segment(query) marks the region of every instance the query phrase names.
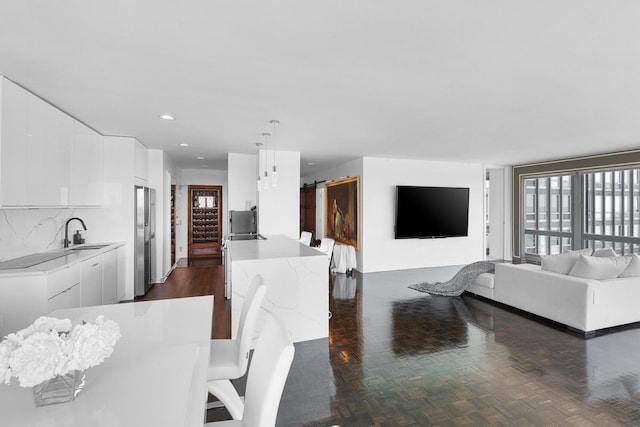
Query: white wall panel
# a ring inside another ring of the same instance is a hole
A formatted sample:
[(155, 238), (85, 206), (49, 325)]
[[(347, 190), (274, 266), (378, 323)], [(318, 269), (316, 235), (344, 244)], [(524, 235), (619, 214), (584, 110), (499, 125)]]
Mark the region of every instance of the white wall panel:
[[(370, 158), (364, 158), (363, 173), (364, 178), (361, 182), (362, 212), (362, 221), (363, 272), (372, 272), (437, 266), (462, 265), (483, 259), (483, 228), (484, 172), (482, 164), (473, 164)], [(395, 185), (470, 187), (469, 222), (468, 236), (438, 239), (394, 239), (395, 205)]]

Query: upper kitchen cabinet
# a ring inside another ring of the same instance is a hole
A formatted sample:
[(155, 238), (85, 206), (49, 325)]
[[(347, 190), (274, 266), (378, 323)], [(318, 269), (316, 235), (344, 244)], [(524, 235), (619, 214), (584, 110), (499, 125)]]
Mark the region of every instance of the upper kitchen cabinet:
[(72, 157), (71, 170), (71, 182), (70, 205), (83, 205), (96, 206), (102, 204), (103, 161), (103, 136), (81, 123), (76, 121), (74, 128), (74, 133)]
[(27, 144), (27, 114), (28, 92), (4, 78), (0, 82), (0, 89), (2, 97), (0, 121), (0, 203), (4, 206), (18, 206), (26, 204), (26, 165), (28, 165)]
[(134, 162), (134, 174), (137, 181), (143, 181), (137, 183), (141, 185), (146, 185), (149, 180), (149, 158), (148, 149), (142, 143), (135, 139)]
[(102, 201), (102, 180), (103, 158), (102, 136), (65, 113), (5, 78), (0, 81), (1, 100), (0, 129), (0, 205), (7, 207), (40, 206), (85, 206), (100, 205)]

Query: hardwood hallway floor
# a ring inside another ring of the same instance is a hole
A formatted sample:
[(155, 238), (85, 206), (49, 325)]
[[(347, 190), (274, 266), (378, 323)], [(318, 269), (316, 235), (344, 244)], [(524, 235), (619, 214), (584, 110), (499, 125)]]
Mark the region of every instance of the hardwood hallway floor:
[[(640, 329), (630, 329), (585, 340), (466, 295), (458, 298), (432, 297), (407, 288), (409, 284), (420, 281), (445, 280), (456, 271), (443, 268), (358, 275), (352, 279), (339, 274), (332, 277), (330, 301), (330, 338), (297, 343), (295, 357), (282, 397), (278, 418), (278, 426), (485, 426), (617, 426), (640, 425)], [(151, 289), (147, 298), (216, 294), (213, 336), (225, 336), (229, 331), (229, 305), (221, 296), (223, 275), (222, 265), (177, 268), (166, 282)], [(207, 420), (229, 419), (225, 410), (211, 410)]]

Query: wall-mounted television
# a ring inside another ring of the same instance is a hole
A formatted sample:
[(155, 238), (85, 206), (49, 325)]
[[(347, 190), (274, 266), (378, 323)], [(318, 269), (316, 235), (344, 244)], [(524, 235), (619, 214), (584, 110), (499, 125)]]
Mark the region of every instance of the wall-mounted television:
[(420, 238), (438, 238), (468, 236), (469, 188), (445, 187), (405, 186), (396, 186), (396, 204), (395, 239)]

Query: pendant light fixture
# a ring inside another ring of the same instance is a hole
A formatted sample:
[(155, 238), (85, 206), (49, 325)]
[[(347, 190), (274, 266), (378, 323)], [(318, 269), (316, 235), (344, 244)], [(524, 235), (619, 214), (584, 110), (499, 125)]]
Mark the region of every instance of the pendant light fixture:
[[(262, 188), (261, 174), (259, 170), (258, 171), (257, 184), (257, 191), (260, 192)], [(256, 146), (258, 151), (258, 169), (259, 169), (259, 162), (261, 154), (261, 150), (260, 150), (263, 144), (260, 142), (255, 143)]]
[(278, 126), (280, 122), (278, 120), (272, 119), (270, 122), (273, 128), (273, 158), (272, 175), (271, 179), (273, 188), (277, 186), (277, 178), (276, 155), (276, 126)]
[(267, 132), (263, 132), (262, 135), (265, 142), (265, 167), (263, 179), (263, 185), (265, 190), (269, 188), (269, 184), (268, 165), (268, 146), (266, 143), (267, 138), (271, 135), (271, 134)]

